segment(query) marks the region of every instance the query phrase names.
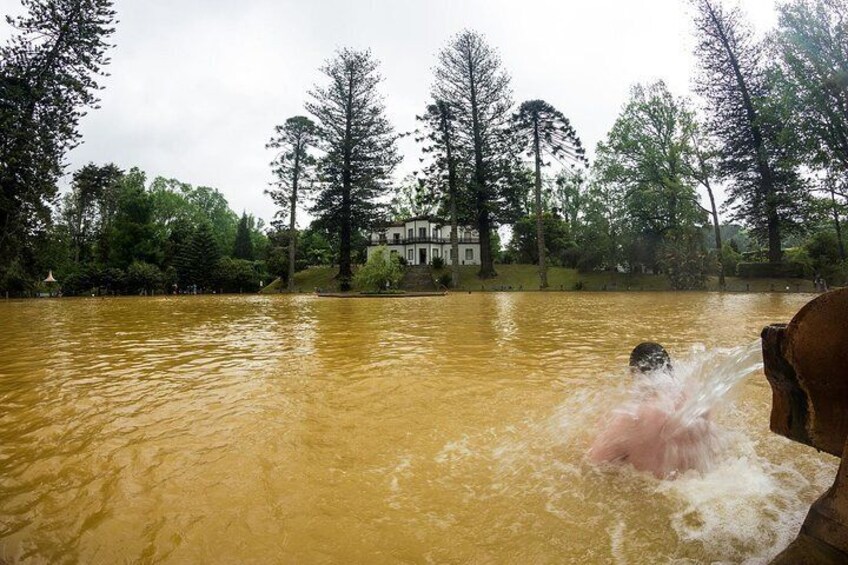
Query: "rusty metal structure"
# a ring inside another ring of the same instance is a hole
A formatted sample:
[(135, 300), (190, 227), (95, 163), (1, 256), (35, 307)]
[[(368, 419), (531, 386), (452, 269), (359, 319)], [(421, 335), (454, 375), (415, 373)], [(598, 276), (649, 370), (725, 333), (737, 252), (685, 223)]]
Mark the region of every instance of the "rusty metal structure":
[(803, 307), (788, 324), (769, 325), (761, 332), (765, 373), (773, 393), (770, 427), (773, 432), (841, 458), (841, 463), (833, 486), (812, 505), (797, 537), (772, 563), (780, 564), (825, 563), (848, 563), (848, 450), (845, 443), (848, 438), (848, 287), (821, 295)]

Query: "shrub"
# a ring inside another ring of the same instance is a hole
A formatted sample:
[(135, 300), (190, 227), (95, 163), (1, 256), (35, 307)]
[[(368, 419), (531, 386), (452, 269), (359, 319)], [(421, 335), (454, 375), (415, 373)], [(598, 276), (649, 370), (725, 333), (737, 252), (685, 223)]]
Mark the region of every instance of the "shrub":
[(443, 273), (438, 279), (438, 283), (441, 287), (450, 288), (452, 284), (452, 277), (450, 273)]
[(71, 296), (80, 295), (84, 294), (91, 290), (93, 285), (90, 282), (86, 273), (81, 270), (75, 270), (58, 276), (63, 294)]
[(737, 266), (737, 275), (742, 278), (804, 278), (804, 265), (797, 262), (767, 263), (762, 263), (740, 262)]
[(159, 268), (155, 265), (141, 261), (134, 261), (127, 270), (127, 278), (128, 291), (131, 293), (151, 293), (162, 289), (164, 278), (162, 273)]
[(390, 255), (387, 247), (381, 246), (375, 249), (367, 263), (357, 270), (354, 279), (356, 286), (363, 290), (381, 291), (390, 288), (396, 288), (403, 277), (404, 272), (400, 262), (400, 258), (396, 255)]
[(707, 257), (704, 251), (702, 242), (693, 234), (681, 234), (676, 237), (667, 239), (660, 245), (659, 254), (659, 262), (670, 282), (673, 289), (678, 290), (690, 290), (703, 289), (706, 283)]
[(99, 286), (105, 289), (106, 293), (120, 293), (125, 290), (127, 282), (127, 275), (123, 270), (116, 268), (106, 268), (101, 271), (99, 281)]
[(810, 261), (810, 265), (814, 274), (819, 274), (832, 284), (843, 281), (837, 279), (843, 278), (839, 244), (835, 232), (829, 231), (821, 231), (815, 233), (808, 239), (804, 243), (803, 247)]
[(737, 266), (742, 257), (734, 240), (722, 244), (722, 255), (724, 263), (725, 275), (732, 276), (737, 272)]
[(786, 263), (795, 264), (800, 265), (800, 269), (803, 273), (803, 276), (808, 277), (812, 276), (816, 270), (810, 257), (807, 251), (804, 247), (796, 247), (785, 250), (784, 259)]
[(441, 257), (433, 257), (431, 264), (434, 269), (439, 270), (443, 269), (445, 265), (444, 259)]
[(5, 271), (0, 271), (0, 291), (8, 292), (17, 295), (22, 294), (32, 289), (34, 282), (16, 258)]
[[(266, 263), (268, 271), (275, 277), (279, 277), (285, 282), (288, 275), (288, 249), (280, 246), (270, 246), (266, 252)], [(297, 270), (302, 265), (296, 265)]]
[(103, 277), (105, 272), (100, 270), (94, 265), (87, 265), (67, 272), (58, 277), (63, 294), (70, 295), (87, 295), (97, 290), (102, 284)]
[(241, 259), (235, 259), (231, 257), (224, 257), (219, 260), (216, 271), (216, 280), (218, 288), (226, 292), (253, 292), (258, 290), (259, 282), (259, 276), (252, 261)]

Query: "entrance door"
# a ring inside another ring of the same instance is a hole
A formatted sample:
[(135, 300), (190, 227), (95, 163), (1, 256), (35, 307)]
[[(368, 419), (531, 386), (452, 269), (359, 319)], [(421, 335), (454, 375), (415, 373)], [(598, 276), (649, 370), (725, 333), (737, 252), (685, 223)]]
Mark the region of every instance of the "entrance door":
[(419, 264), (427, 264), (427, 250), (425, 249), (419, 249)]

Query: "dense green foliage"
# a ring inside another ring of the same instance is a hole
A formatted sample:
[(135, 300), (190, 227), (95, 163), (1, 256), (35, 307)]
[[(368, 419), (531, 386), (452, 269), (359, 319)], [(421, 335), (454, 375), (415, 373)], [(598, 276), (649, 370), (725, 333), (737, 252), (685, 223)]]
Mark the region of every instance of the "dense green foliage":
[(702, 70), (698, 80), (698, 90), (708, 103), (708, 129), (719, 142), (718, 170), (729, 183), (729, 197), (734, 218), (747, 223), (754, 235), (767, 243), (769, 261), (777, 263), (782, 258), (782, 238), (799, 229), (804, 194), (798, 174), (797, 159), (792, 140), (796, 132), (787, 128), (786, 109), (777, 93), (763, 43), (755, 39), (739, 8), (726, 8), (717, 0), (697, 0), (696, 26), (698, 31), (697, 55)]
[(704, 249), (699, 233), (693, 230), (688, 232), (678, 233), (672, 238), (664, 239), (658, 250), (658, 264), (666, 274), (673, 289), (678, 290), (699, 290), (705, 288), (707, 276), (707, 255)]
[(96, 106), (97, 80), (103, 75), (102, 68), (107, 62), (108, 39), (114, 30), (112, 26), (115, 18), (111, 0), (21, 0), (26, 13), (16, 19), (8, 18), (16, 33), (0, 50), (0, 280), (16, 281), (13, 286), (32, 276), (36, 260), (34, 254), (51, 223), (51, 204), (57, 192), (57, 181), (63, 172), (65, 153), (79, 143), (78, 122), (88, 108)]
[[(833, 283), (846, 282), (846, 247), (843, 226), (848, 210), (848, 11), (847, 0), (788, 0), (778, 4), (778, 27), (762, 41), (753, 34), (740, 9), (724, 7), (722, 0), (692, 0), (700, 72), (695, 83), (701, 104), (672, 93), (663, 81), (634, 85), (610, 131), (597, 146), (591, 167), (583, 168), (583, 148), (570, 122), (550, 103), (536, 99), (514, 107), (508, 74), (495, 48), (475, 31), (465, 30), (450, 39), (437, 56), (433, 81), (416, 136), (422, 147), (422, 167), (393, 186), (398, 136), (386, 117), (376, 59), (366, 50), (341, 49), (322, 68), (324, 81), (312, 89), (305, 109), (312, 117), (295, 115), (276, 128), (267, 148), (273, 149), (271, 197), (278, 208), (270, 230), (247, 212), (237, 217), (220, 191), (160, 176), (149, 182), (143, 171), (91, 163), (70, 174), (69, 191), (57, 198), (66, 152), (79, 143), (78, 121), (94, 105), (115, 17), (110, 0), (21, 0), (26, 14), (10, 21), (16, 31), (0, 52), (0, 291), (23, 295), (46, 290), (41, 281), (51, 269), (65, 293), (249, 292), (278, 276), (292, 290), (296, 272), (312, 265), (337, 265), (339, 287), (350, 288), (354, 263), (364, 263), (368, 231), (387, 219), (436, 214), (449, 220), (454, 248), (458, 225), (474, 225), (481, 239), (480, 279), (497, 277), (494, 261), (539, 263), (540, 287), (547, 287), (547, 264), (617, 274), (662, 273), (674, 289), (702, 288), (708, 275), (742, 273), (751, 276), (821, 276)], [(397, 266), (404, 258), (392, 258), (359, 270), (372, 286), (395, 280), (379, 270)], [(299, 231), (297, 209), (311, 211), (315, 221)], [(451, 284), (459, 286), (459, 252), (451, 265)], [(727, 188), (728, 201), (720, 209), (713, 187)], [(499, 237), (507, 230), (513, 237), (504, 251)]]
[(404, 275), (404, 271), (397, 254), (389, 254), (388, 247), (382, 246), (374, 250), (366, 263), (356, 271), (355, 282), (357, 287), (365, 290), (378, 291), (396, 289)]
[(844, 18), (848, 10), (848, 0), (797, 0), (778, 4), (779, 22), (774, 38), (774, 49), (778, 68), (774, 74), (780, 96), (786, 101), (784, 114), (788, 115), (799, 144), (799, 150), (806, 163), (811, 163), (821, 172), (820, 181), (812, 185), (813, 191), (825, 194), (823, 199), (816, 198), (813, 206), (826, 209), (834, 229), (840, 261), (846, 261), (846, 250), (843, 238), (841, 217), (848, 215), (848, 27)]
[(247, 260), (249, 261), (254, 259), (254, 249), (253, 242), (250, 231), (249, 220), (246, 213), (244, 213), (239, 221), (236, 234), (233, 252), (233, 258)]
[(268, 246), (261, 224), (245, 213), (239, 221), (219, 191), (208, 187), (196, 187), (171, 179), (157, 178), (147, 186), (145, 174), (136, 168), (124, 173), (112, 164), (101, 166), (88, 164), (74, 174), (71, 190), (59, 204), (55, 220), (46, 231), (42, 243), (32, 250), (36, 258), (35, 275), (18, 268), (10, 269), (1, 281), (4, 289), (20, 295), (42, 288), (38, 281), (51, 269), (64, 294), (114, 293), (147, 294), (169, 292), (256, 291), (261, 280), (271, 280), (263, 261), (253, 261), (258, 256), (267, 254)]
[(307, 109), (317, 120), (317, 137), (324, 154), (318, 164), (318, 192), (312, 210), (325, 225), (339, 234), (339, 279), (341, 289), (348, 290), (352, 277), (352, 262), (355, 232), (367, 228), (379, 218), (380, 206), (377, 199), (387, 192), (390, 176), (400, 159), (395, 146), (395, 134), (385, 115), (385, 109), (377, 88), (382, 79), (377, 71), (378, 64), (369, 51), (342, 49), (321, 69), (327, 78), (327, 84), (313, 89)]
[(780, 72), (778, 83), (784, 90), (780, 93), (790, 96), (788, 107), (806, 156), (812, 158), (816, 164), (843, 174), (848, 170), (848, 104), (846, 90), (848, 86), (848, 26), (844, 20), (848, 11), (848, 0), (796, 0), (778, 4), (779, 23), (773, 40)]
[[(577, 267), (579, 253), (569, 224), (559, 216), (547, 212), (542, 215), (542, 227), (544, 234), (544, 242), (546, 253), (551, 265), (558, 266)], [(525, 216), (513, 225), (513, 236), (507, 252), (508, 261), (514, 263), (531, 263), (538, 264), (539, 249), (537, 237), (537, 219), (532, 216)]]
[(692, 141), (696, 125), (693, 113), (684, 100), (673, 97), (661, 81), (648, 86), (637, 85), (604, 142), (599, 144), (593, 170), (593, 185), (584, 199), (586, 212), (583, 224), (578, 229), (578, 241), (585, 252), (577, 262), (581, 268), (596, 268), (601, 265), (626, 267), (630, 271), (665, 272), (675, 288), (698, 288), (706, 274), (706, 252), (699, 229), (705, 222), (705, 212), (698, 202), (696, 187), (698, 181), (691, 166), (695, 152)]

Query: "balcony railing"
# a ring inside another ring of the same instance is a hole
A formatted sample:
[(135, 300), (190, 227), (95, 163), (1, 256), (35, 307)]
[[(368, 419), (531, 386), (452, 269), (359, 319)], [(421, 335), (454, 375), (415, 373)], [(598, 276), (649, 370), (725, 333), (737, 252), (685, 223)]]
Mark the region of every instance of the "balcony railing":
[[(381, 245), (405, 245), (421, 243), (446, 244), (451, 244), (450, 238), (431, 236), (393, 239), (385, 238), (371, 238), (368, 244), (374, 246)], [(458, 243), (463, 244), (479, 244), (479, 238), (465, 237), (458, 237)]]

